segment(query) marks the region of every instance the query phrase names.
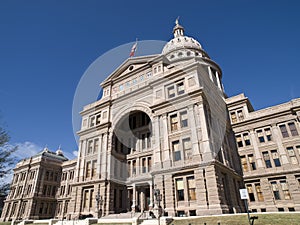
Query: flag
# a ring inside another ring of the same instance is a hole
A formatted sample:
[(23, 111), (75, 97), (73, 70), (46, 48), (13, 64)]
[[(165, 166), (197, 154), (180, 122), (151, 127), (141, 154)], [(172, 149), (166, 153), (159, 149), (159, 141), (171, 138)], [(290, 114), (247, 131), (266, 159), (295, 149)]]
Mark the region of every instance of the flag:
[(132, 57), (133, 57), (137, 48), (137, 39), (136, 41), (133, 46), (132, 45), (131, 51), (129, 56)]

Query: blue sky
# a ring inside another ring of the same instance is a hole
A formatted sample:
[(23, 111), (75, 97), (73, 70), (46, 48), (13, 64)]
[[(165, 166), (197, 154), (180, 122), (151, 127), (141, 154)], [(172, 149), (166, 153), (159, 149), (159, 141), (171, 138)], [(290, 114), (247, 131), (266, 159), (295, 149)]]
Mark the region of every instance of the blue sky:
[(160, 40), (167, 41), (172, 38), (172, 30), (176, 17), (180, 16), (180, 22), (185, 28), (185, 34), (196, 38), (214, 61), (218, 63), (223, 71), (223, 81), (226, 93), (230, 96), (244, 92), (250, 99), (255, 109), (258, 109), (288, 101), (293, 98), (300, 97), (299, 83), (300, 21), (300, 3), (296, 1), (256, 1), (252, 0), (226, 1), (106, 1), (89, 0), (84, 1), (32, 1), (1, 0), (0, 7), (0, 123), (10, 133), (12, 145), (19, 144), (19, 155), (28, 156), (46, 145), (52, 150), (56, 150), (60, 144), (69, 157), (73, 157), (72, 152), (77, 149), (72, 129), (72, 104), (76, 87), (81, 77), (92, 62), (109, 50), (135, 40)]

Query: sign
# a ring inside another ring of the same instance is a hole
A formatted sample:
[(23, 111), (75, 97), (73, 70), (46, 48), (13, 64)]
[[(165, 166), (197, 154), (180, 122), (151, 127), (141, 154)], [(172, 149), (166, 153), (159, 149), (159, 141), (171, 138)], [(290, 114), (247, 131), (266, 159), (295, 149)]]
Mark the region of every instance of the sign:
[(241, 199), (249, 199), (249, 195), (248, 194), (247, 189), (239, 189), (240, 193)]

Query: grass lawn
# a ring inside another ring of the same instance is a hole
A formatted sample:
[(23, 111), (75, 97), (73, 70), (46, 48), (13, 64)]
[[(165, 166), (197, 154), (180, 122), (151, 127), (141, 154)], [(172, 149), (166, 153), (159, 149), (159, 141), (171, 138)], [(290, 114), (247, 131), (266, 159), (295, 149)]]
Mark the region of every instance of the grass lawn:
[(10, 225), (12, 223), (10, 222), (0, 222), (0, 225)]
[[(248, 218), (247, 220), (247, 215), (234, 215), (232, 216), (218, 216), (206, 217), (196, 218), (178, 219), (174, 218), (170, 225), (204, 225), (206, 222), (206, 225), (218, 225), (218, 223), (221, 225), (249, 225)], [(277, 213), (275, 214), (251, 214), (251, 216), (258, 216), (258, 220), (255, 220), (254, 225), (300, 225), (300, 213)]]

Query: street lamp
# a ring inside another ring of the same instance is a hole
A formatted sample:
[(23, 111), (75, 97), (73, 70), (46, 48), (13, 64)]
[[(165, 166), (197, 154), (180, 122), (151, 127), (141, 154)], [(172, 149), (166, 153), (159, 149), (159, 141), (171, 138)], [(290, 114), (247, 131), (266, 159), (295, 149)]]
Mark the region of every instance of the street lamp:
[(100, 213), (100, 208), (103, 208), (101, 207), (103, 203), (102, 195), (101, 197), (100, 192), (100, 191), (98, 188), (98, 192), (95, 198), (96, 199), (97, 207), (97, 218), (99, 218), (103, 215), (100, 215), (103, 213)]
[[(160, 202), (162, 201), (162, 194), (160, 194), (160, 189), (156, 188), (155, 187), (154, 191), (155, 203), (154, 210), (157, 210), (157, 215), (156, 215), (158, 219), (158, 224), (160, 224), (160, 220), (161, 212)], [(156, 185), (154, 186), (156, 187)]]

